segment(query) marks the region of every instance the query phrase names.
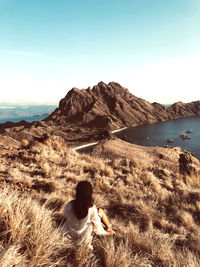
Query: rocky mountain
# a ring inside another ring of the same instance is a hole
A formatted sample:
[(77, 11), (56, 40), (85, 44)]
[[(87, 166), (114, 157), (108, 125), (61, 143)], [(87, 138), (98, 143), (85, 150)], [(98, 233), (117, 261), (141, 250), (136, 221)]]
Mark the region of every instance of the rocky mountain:
[(80, 90), (76, 88), (71, 89), (64, 98), (60, 100), (59, 107), (54, 110), (44, 121), (30, 123), (24, 122), (20, 122), (16, 124), (11, 123), (1, 124), (0, 129), (1, 133), (18, 140), (25, 138), (29, 140), (42, 137), (44, 134), (60, 136), (69, 144), (77, 145), (77, 144), (99, 140), (106, 134), (101, 131), (108, 131), (124, 127), (142, 124), (146, 124), (169, 120), (183, 117), (200, 116), (200, 101), (191, 102), (186, 104), (181, 102), (178, 102), (168, 107), (166, 107), (158, 103), (152, 103), (152, 104), (145, 100), (137, 97), (130, 93), (127, 88), (123, 87), (117, 83), (113, 82), (107, 84), (100, 82), (91, 89), (89, 86), (89, 88)]
[(74, 88), (68, 92), (65, 98), (60, 101), (59, 106), (45, 121), (51, 121), (57, 125), (66, 124), (66, 123), (78, 125), (82, 127), (97, 128), (103, 128), (114, 129), (126, 126), (130, 126), (136, 124), (146, 124), (151, 123), (183, 117), (187, 117), (191, 116), (200, 115), (200, 101), (185, 104), (181, 102), (176, 103), (167, 108), (161, 104), (155, 103), (152, 104), (131, 94), (128, 90), (117, 83), (112, 82), (108, 84), (101, 82), (92, 88), (90, 88), (81, 90)]

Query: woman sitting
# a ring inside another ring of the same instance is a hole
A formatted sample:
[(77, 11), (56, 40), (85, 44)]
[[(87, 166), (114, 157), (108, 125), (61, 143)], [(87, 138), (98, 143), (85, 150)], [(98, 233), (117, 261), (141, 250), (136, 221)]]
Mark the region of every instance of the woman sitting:
[[(96, 206), (94, 205), (94, 201), (92, 197), (93, 189), (91, 183), (87, 181), (82, 181), (77, 184), (76, 190), (76, 196), (75, 200), (70, 201), (64, 208), (64, 215), (66, 219), (65, 224), (66, 229), (71, 238), (77, 246), (85, 243), (91, 246), (92, 236), (93, 229), (97, 235), (112, 235), (116, 233), (112, 229), (107, 217), (102, 209), (97, 210)], [(105, 224), (106, 230), (102, 225), (101, 221)]]

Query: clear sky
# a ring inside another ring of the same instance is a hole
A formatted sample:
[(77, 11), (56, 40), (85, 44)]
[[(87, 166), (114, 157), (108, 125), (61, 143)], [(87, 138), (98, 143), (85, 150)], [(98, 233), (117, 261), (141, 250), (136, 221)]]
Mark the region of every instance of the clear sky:
[(200, 0), (35, 0), (31, 1), (25, 0), (0, 0), (0, 102), (5, 101), (50, 102), (57, 103), (73, 87), (83, 88), (92, 87), (100, 81), (106, 82), (115, 81), (126, 87), (135, 95), (151, 102), (170, 103), (178, 101), (188, 102), (200, 99)]

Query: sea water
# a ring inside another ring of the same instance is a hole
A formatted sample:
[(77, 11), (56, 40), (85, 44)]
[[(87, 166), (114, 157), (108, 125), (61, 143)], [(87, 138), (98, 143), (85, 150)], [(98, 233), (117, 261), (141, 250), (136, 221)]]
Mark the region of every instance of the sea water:
[(49, 115), (47, 114), (43, 115), (31, 116), (22, 116), (12, 117), (0, 118), (0, 123), (4, 123), (8, 121), (14, 122), (18, 122), (22, 120), (26, 121), (30, 123), (34, 121), (39, 121), (44, 119)]
[(22, 120), (24, 120), (28, 122), (37, 121), (45, 119), (50, 113), (54, 111), (57, 106), (53, 105), (44, 105), (30, 106), (32, 105), (26, 106), (4, 106), (0, 105), (0, 123), (4, 123), (8, 121), (14, 122), (18, 122)]
[[(167, 145), (175, 147), (177, 146), (190, 152), (196, 157), (200, 160), (200, 117), (191, 117), (189, 118), (184, 118), (172, 120), (169, 121), (152, 124), (137, 126), (128, 128), (116, 134), (119, 138), (128, 142), (140, 145), (149, 146), (160, 146), (162, 147)], [(191, 139), (183, 139), (179, 136), (182, 134), (186, 134)], [(172, 143), (168, 143), (167, 139), (171, 139)], [(190, 133), (186, 133), (188, 130), (193, 132)]]

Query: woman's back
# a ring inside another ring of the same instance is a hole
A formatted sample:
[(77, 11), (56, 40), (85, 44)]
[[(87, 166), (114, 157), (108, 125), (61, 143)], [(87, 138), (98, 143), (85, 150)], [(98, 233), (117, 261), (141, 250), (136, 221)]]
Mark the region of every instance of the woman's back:
[(76, 188), (76, 198), (68, 203), (64, 208), (64, 215), (66, 219), (64, 227), (70, 237), (77, 246), (83, 243), (88, 243), (90, 246), (92, 239), (92, 234), (93, 228), (97, 235), (112, 235), (114, 232), (110, 229), (108, 219), (107, 224), (108, 231), (105, 231), (102, 225), (100, 215), (99, 217), (97, 209), (94, 203), (92, 196), (93, 190), (91, 183), (87, 181), (80, 181)]
[(89, 243), (91, 242), (92, 238), (92, 234), (93, 228), (96, 233), (100, 235), (104, 235), (107, 233), (106, 232), (102, 226), (100, 217), (98, 216), (98, 212), (96, 206), (94, 205), (88, 209), (88, 213), (86, 217), (82, 219), (77, 219), (73, 209), (73, 201), (71, 201), (65, 206), (64, 211), (64, 215), (66, 219), (65, 226), (66, 230), (75, 243), (78, 245), (84, 242)]

